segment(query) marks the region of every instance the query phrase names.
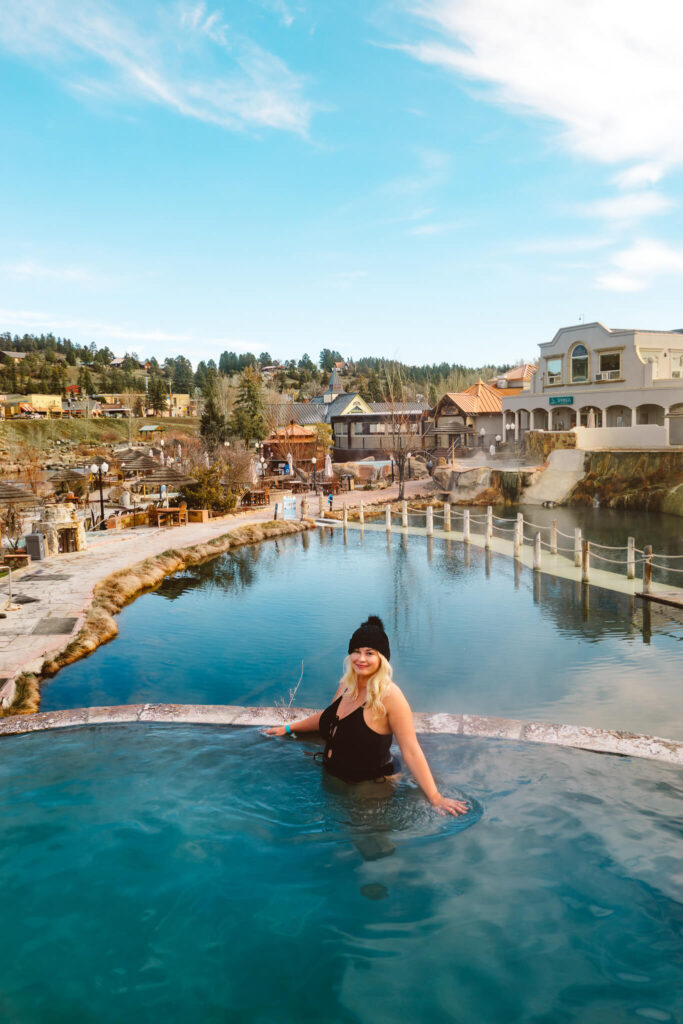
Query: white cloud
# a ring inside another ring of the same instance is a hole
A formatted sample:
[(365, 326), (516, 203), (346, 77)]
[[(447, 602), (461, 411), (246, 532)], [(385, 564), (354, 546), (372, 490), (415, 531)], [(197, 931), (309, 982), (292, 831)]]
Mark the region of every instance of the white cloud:
[(683, 248), (675, 248), (653, 239), (642, 238), (638, 240), (630, 247), (614, 255), (612, 261), (613, 269), (601, 275), (596, 282), (598, 289), (620, 292), (633, 292), (643, 290), (650, 286), (656, 278), (665, 275), (683, 275)]
[(58, 0), (6, 0), (0, 25), (0, 47), (69, 76), (67, 84), (76, 94), (127, 101), (136, 100), (167, 106), (182, 115), (230, 129), (260, 126), (307, 134), (314, 106), (303, 95), (304, 80), (292, 72), (279, 58), (227, 27), (218, 11), (209, 11), (206, 5), (135, 8), (134, 19), (103, 0), (85, 0), (66, 6)]
[(634, 222), (644, 217), (664, 213), (675, 205), (672, 200), (654, 190), (641, 192), (625, 193), (614, 197), (600, 200), (580, 207), (582, 215), (626, 224)]
[(441, 235), (455, 229), (458, 225), (455, 223), (435, 223), (431, 223), (419, 224), (412, 228), (409, 233), (415, 236), (421, 236), (425, 237)]
[(65, 283), (74, 282), (82, 282), (93, 279), (92, 274), (82, 268), (76, 267), (50, 267), (31, 259), (27, 259), (16, 263), (3, 265), (3, 271), (10, 276), (18, 280), (52, 280)]
[(415, 173), (394, 179), (383, 186), (382, 191), (392, 196), (402, 196), (419, 194), (437, 187), (447, 182), (451, 163), (451, 159), (447, 154), (434, 150), (420, 150), (417, 154), (418, 168)]
[(520, 253), (556, 255), (563, 255), (595, 251), (611, 245), (611, 239), (602, 236), (570, 237), (562, 237), (555, 237), (532, 239), (521, 243), (515, 247), (515, 251)]
[(547, 119), (560, 126), (563, 143), (574, 152), (606, 164), (634, 165), (624, 170), (624, 184), (630, 187), (661, 178), (666, 170), (683, 163), (683, 77), (680, 70), (680, 55), (683, 50), (683, 9), (669, 0), (651, 0), (647, 5), (630, 0), (515, 0), (419, 0), (411, 9), (438, 36), (402, 47), (420, 61), (444, 67), (491, 88), (491, 98), (510, 108)]

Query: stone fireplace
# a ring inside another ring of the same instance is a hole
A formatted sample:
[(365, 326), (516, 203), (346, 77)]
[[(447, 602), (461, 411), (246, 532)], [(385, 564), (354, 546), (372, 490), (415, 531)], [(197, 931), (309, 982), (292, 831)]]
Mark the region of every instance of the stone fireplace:
[(32, 531), (43, 535), (45, 539), (45, 553), (47, 557), (58, 554), (84, 550), (86, 546), (85, 532), (82, 520), (78, 518), (74, 504), (63, 504), (46, 506), (40, 510), (40, 518), (32, 522)]

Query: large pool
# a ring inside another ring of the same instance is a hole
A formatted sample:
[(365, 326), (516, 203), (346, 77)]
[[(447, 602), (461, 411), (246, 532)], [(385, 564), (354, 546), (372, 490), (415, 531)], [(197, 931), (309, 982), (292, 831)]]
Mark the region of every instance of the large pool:
[[(383, 616), (390, 638), (395, 675), (416, 710), (461, 712), (547, 720), (635, 731), (683, 739), (683, 703), (680, 691), (683, 634), (682, 617), (660, 607), (644, 607), (633, 598), (530, 572), (503, 556), (488, 557), (482, 550), (453, 542), (394, 534), (390, 544), (382, 533), (334, 530), (317, 531), (241, 549), (167, 579), (154, 591), (139, 598), (119, 615), (120, 636), (85, 660), (62, 671), (43, 688), (42, 709), (141, 702), (199, 703), (322, 706), (335, 691), (350, 634), (370, 612)], [(619, 522), (592, 517), (615, 542)], [(652, 537), (653, 527), (646, 522), (642, 532)]]
[(387, 1022), (485, 1024), (618, 1024), (680, 1020), (683, 1013), (680, 812), (683, 776), (675, 767), (583, 752), (458, 737), (426, 736), (425, 749), (444, 791), (469, 795), (475, 809), (463, 822), (443, 821), (405, 781), (393, 797), (382, 791), (363, 792), (323, 779), (306, 743), (268, 739), (255, 730), (140, 724), (8, 737), (0, 743), (0, 839), (3, 887), (0, 938), (0, 1019), (12, 1024), (191, 1022)]

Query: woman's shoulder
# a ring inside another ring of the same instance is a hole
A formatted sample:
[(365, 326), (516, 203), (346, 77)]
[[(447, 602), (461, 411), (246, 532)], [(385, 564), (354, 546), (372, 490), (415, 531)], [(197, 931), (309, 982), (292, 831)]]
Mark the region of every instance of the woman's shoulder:
[(382, 700), (388, 710), (393, 706), (406, 705), (408, 704), (407, 700), (401, 689), (396, 682), (392, 681), (383, 695)]

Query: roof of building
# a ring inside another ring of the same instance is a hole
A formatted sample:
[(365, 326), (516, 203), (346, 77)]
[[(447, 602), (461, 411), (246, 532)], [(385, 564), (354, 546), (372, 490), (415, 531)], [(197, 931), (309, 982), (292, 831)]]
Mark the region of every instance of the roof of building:
[(421, 401), (411, 401), (398, 403), (376, 402), (369, 403), (372, 412), (379, 413), (390, 413), (393, 411), (398, 415), (424, 412), (428, 407), (428, 403)]
[(0, 350), (0, 355), (7, 356), (13, 358), (22, 359), (26, 357), (27, 353), (24, 352)]
[(446, 393), (439, 401), (435, 409), (435, 413), (447, 398), (451, 404), (458, 406), (464, 414), (475, 415), (485, 413), (502, 413), (502, 389), (493, 388), (480, 379), (461, 393)]
[(315, 431), (307, 427), (298, 424), (295, 422), (273, 431), (269, 437), (265, 439), (265, 443), (274, 440), (290, 439), (295, 440), (310, 440), (315, 439)]
[(339, 372), (336, 367), (333, 367), (330, 376), (327, 391), (333, 393), (338, 394), (344, 391)]
[(492, 386), (501, 381), (512, 383), (519, 382), (521, 388), (524, 382), (529, 382), (537, 370), (537, 365), (530, 363), (524, 363), (492, 378), (486, 382)]
[(146, 425), (139, 428), (139, 432), (143, 432), (148, 433), (156, 431), (164, 431), (166, 428), (160, 425)]

